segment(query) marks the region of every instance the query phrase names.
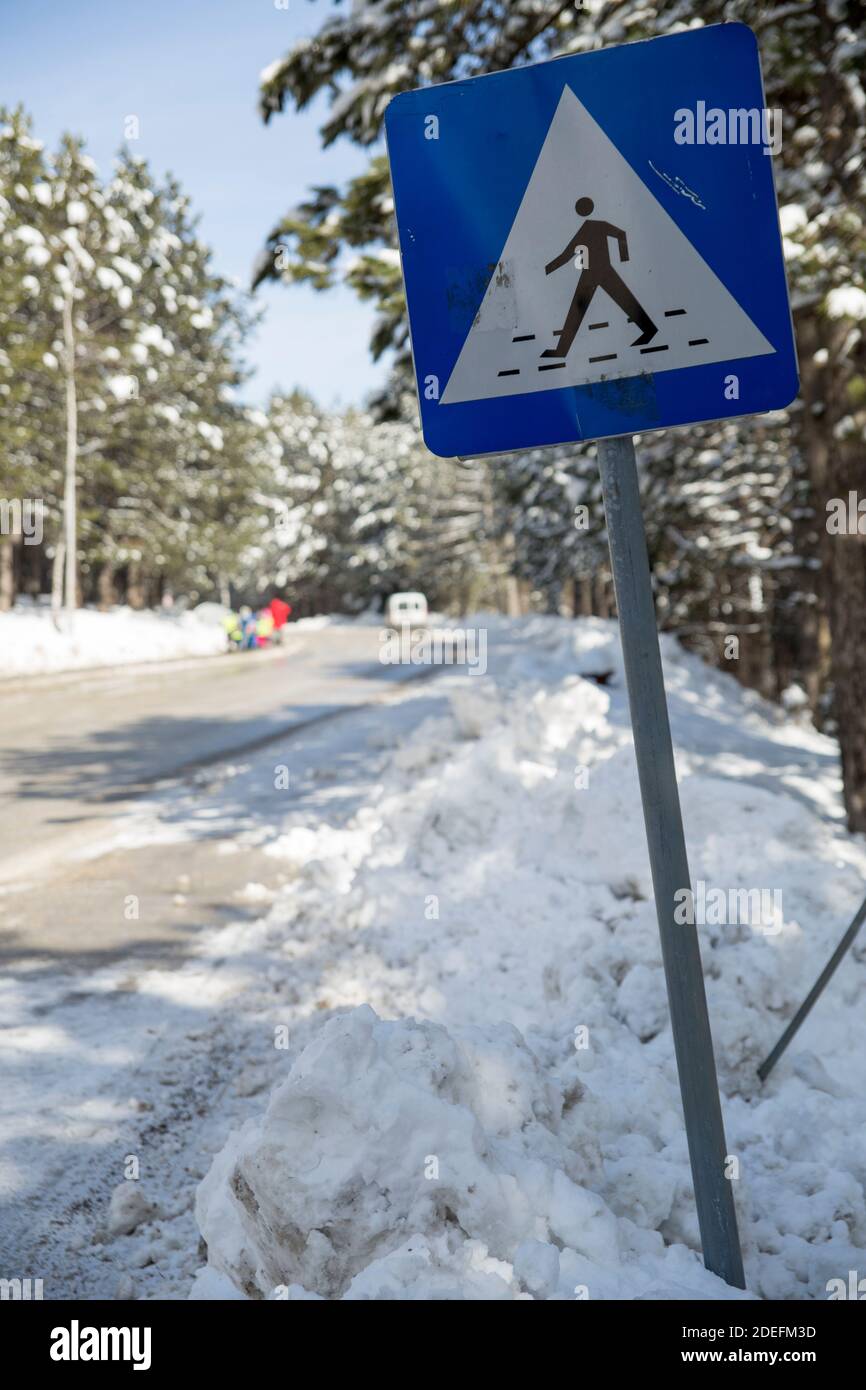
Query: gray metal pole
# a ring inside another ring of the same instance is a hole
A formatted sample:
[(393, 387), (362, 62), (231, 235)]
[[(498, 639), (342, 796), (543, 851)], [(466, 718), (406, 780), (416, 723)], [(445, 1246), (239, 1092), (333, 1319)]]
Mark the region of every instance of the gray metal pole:
[(768, 1056), (758, 1069), (758, 1075), (761, 1080), (765, 1080), (794, 1037), (854, 940), (866, 918), (866, 899), (864, 901), (815, 984)]
[(676, 891), (691, 888), (664, 685), (633, 439), (628, 436), (598, 442), (598, 455), (640, 785), (692, 1174), (705, 1266), (734, 1287), (746, 1287), (732, 1189), (725, 1173), (726, 1147), (696, 926), (675, 923)]

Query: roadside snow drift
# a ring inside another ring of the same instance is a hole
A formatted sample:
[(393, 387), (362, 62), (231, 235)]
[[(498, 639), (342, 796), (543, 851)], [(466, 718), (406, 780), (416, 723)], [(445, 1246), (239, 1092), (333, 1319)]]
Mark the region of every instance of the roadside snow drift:
[[(287, 1080), (274, 1093), (263, 1121), (251, 1123), (226, 1147), (200, 1190), (198, 1208), (201, 1229), (223, 1271), (251, 1296), (268, 1296), (276, 1286), (300, 1284), (328, 1296), (383, 1297), (408, 1287), (422, 1296), (510, 1297), (510, 1272), (498, 1259), (518, 1257), (536, 1291), (550, 1293), (560, 1285), (559, 1245), (571, 1245), (587, 1256), (614, 1263), (619, 1256), (617, 1222), (604, 1203), (577, 1183), (592, 1167), (581, 1155), (580, 1135), (561, 1136), (563, 1115), (576, 1099), (548, 1081), (518, 1032), (509, 1026), (462, 1030), (456, 1038), (434, 1023), (383, 1022), (364, 1006), (329, 1022), (296, 1062)], [(662, 1238), (648, 1239), (634, 1228), (634, 1248), (662, 1256)], [(572, 1260), (571, 1277), (577, 1278), (579, 1261)]]
[[(276, 997), (265, 1026), (289, 1025), (292, 1052), (267, 1107), (228, 1139), (198, 1192), (197, 1215), (210, 1260), (194, 1296), (369, 1298), (610, 1298), (741, 1297), (702, 1268), (618, 640), (612, 623), (490, 619), (488, 676), (440, 675), (432, 688), (451, 701), (384, 756), (379, 779), (351, 820), (299, 808), (269, 847), (291, 877), (263, 920), (219, 937), (219, 950), (266, 961)], [(762, 1088), (754, 1072), (820, 969), (864, 892), (866, 851), (841, 825), (836, 746), (665, 641), (664, 655), (693, 883), (711, 890), (764, 890), (769, 910), (746, 921), (710, 911), (699, 931), (750, 1294), (772, 1298), (826, 1298), (828, 1281), (866, 1267), (866, 968), (856, 948), (773, 1078)]]
[(202, 609), (184, 613), (116, 608), (106, 613), (82, 608), (70, 616), (62, 612), (56, 626), (48, 606), (22, 602), (9, 612), (0, 613), (0, 679), (42, 673), (218, 654), (226, 649), (226, 637), (219, 618), (224, 611), (215, 604), (200, 605)]

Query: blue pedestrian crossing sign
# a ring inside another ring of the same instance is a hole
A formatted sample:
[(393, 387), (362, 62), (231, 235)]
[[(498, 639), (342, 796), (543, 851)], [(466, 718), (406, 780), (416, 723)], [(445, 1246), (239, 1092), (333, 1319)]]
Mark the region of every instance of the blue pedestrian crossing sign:
[(798, 375), (772, 167), (781, 134), (781, 113), (766, 110), (757, 44), (752, 30), (741, 24), (722, 24), (400, 94), (387, 107), (386, 131), (423, 431), (428, 448), (440, 456), (471, 456), (626, 434), (782, 408), (797, 396)]

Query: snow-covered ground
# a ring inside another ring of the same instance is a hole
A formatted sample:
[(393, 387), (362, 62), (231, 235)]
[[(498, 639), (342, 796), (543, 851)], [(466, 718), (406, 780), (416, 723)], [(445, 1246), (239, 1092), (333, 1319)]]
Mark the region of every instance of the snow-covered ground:
[[(477, 619), (487, 631), (488, 675), (445, 672), (392, 705), (310, 733), (293, 752), (288, 814), (262, 811), (262, 784), (274, 784), (274, 749), (147, 803), (117, 834), (127, 842), (217, 835), (237, 863), (239, 920), (199, 935), (190, 960), (172, 971), (109, 965), (59, 999), (55, 982), (26, 969), (4, 982), (5, 1153), (0, 1192), (66, 1224), (79, 1293), (161, 1298), (693, 1298), (742, 1297), (702, 1269), (616, 625), (595, 621)], [(844, 832), (835, 745), (664, 640), (665, 667), (692, 875), (712, 889), (763, 889), (778, 894), (764, 922), (699, 926), (750, 1296), (825, 1299), (828, 1281), (866, 1268), (866, 950), (856, 946), (766, 1086), (754, 1073), (822, 966), (865, 891), (866, 844)], [(247, 882), (243, 864), (253, 848), (275, 864), (272, 882)], [(108, 1206), (129, 1154), (141, 1163), (132, 1211), (129, 1182)]]
[(20, 602), (12, 611), (0, 613), (0, 679), (77, 669), (151, 662), (187, 657), (212, 655), (226, 650), (226, 637), (219, 618), (224, 611), (217, 604), (205, 604), (189, 612), (134, 610), (122, 606), (105, 613), (85, 607), (72, 615), (61, 613), (55, 623), (48, 605)]

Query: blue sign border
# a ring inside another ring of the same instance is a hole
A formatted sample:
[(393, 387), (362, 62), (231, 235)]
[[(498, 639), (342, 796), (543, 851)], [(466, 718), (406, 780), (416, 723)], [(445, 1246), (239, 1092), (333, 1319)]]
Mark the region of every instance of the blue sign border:
[[(399, 94), (388, 105), (385, 122), (423, 432), (428, 449), (441, 457), (475, 456), (640, 432), (780, 409), (797, 397), (799, 381), (771, 158), (760, 145), (676, 144), (674, 112), (682, 108), (762, 109), (765, 103), (756, 35), (745, 24), (716, 25)], [(774, 348), (774, 354), (510, 397), (445, 405), (425, 397), (425, 378), (435, 376), (444, 390), (502, 251), (565, 85), (572, 90)], [(650, 163), (700, 194), (703, 208), (653, 175)], [(723, 382), (732, 373), (739, 378), (739, 400), (725, 400)], [(438, 139), (425, 139), (425, 121), (438, 117)]]

